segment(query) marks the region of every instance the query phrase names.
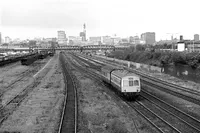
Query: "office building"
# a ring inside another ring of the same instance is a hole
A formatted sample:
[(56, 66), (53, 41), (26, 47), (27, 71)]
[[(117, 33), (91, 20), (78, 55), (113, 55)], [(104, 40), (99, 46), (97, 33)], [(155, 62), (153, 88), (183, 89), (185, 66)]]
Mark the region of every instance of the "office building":
[(133, 36), (135, 37), (130, 36), (129, 38), (129, 42), (133, 44), (139, 44), (140, 43), (140, 39), (139, 36)]
[(101, 36), (98, 36), (94, 37), (89, 37), (90, 42), (92, 42), (92, 43), (97, 45), (101, 43)]
[(1, 32), (0, 33), (0, 46), (2, 43)]
[(67, 43), (67, 39), (66, 36), (65, 31), (58, 31), (58, 40), (57, 38), (58, 44), (63, 44)]
[(86, 33), (84, 32), (80, 32), (80, 36), (82, 39), (82, 41), (86, 41)]
[(199, 34), (195, 34), (194, 37), (194, 41), (199, 41)]
[(7, 36), (5, 38), (5, 43), (10, 43), (11, 42), (11, 38)]
[(116, 45), (120, 43), (122, 39), (119, 37), (114, 36), (116, 37), (111, 37), (112, 41), (112, 45)]
[(69, 36), (68, 38), (69, 42), (69, 45), (79, 45), (82, 41), (82, 37), (78, 36)]
[(82, 39), (82, 41), (87, 41), (86, 36), (86, 24), (84, 22), (83, 27), (83, 32), (80, 32), (80, 36)]
[(102, 43), (107, 45), (111, 45), (113, 43), (113, 39), (109, 36), (102, 36)]
[(147, 32), (142, 34), (141, 35), (141, 40), (145, 42), (145, 44), (151, 44), (151, 45), (155, 44), (156, 40), (155, 42), (155, 32)]

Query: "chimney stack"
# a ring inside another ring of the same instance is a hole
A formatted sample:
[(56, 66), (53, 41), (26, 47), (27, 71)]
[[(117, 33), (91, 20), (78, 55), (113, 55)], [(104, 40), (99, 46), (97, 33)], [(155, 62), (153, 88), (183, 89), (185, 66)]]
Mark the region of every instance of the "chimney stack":
[(180, 35), (180, 41), (183, 41), (183, 37), (184, 36)]

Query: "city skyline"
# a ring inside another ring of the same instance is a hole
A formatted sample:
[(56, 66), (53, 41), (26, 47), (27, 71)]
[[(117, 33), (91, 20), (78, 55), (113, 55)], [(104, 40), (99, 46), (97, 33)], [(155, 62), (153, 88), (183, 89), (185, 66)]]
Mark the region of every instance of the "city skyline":
[[(70, 0), (66, 1), (62, 0), (20, 0), (16, 1), (12, 0), (2, 1), (1, 8), (1, 25), (0, 30), (3, 39), (6, 35), (12, 38), (22, 38), (22, 39), (38, 37), (57, 37), (57, 30), (64, 30), (67, 36), (77, 36), (82, 30), (83, 23), (86, 23), (87, 27), (87, 38), (90, 36), (101, 36), (118, 34), (116, 36), (125, 37), (139, 35), (146, 32), (156, 32), (156, 41), (170, 39), (172, 33), (177, 39), (179, 35), (183, 35), (184, 39), (193, 39), (194, 34), (199, 34), (198, 28), (199, 26), (200, 20), (194, 18), (200, 10), (198, 7), (198, 0), (183, 1), (179, 0), (175, 1), (169, 0), (165, 1), (155, 0), (150, 1), (146, 0), (136, 1), (132, 0), (114, 1), (77, 0)], [(15, 6), (20, 4), (20, 8)]]

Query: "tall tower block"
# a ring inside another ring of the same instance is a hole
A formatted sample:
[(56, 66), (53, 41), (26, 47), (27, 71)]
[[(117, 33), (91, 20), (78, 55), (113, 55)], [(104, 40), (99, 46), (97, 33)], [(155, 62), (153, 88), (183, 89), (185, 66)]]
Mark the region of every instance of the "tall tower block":
[(86, 24), (84, 23), (83, 27), (84, 37), (84, 41), (86, 41)]
[(84, 31), (80, 32), (80, 36), (82, 39), (82, 41), (86, 41), (86, 26), (84, 22), (83, 26), (83, 30)]

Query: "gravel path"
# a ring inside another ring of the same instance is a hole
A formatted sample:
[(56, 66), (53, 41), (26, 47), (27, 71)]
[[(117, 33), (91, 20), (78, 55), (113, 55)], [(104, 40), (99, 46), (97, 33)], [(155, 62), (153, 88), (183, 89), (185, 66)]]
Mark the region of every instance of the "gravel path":
[[(60, 66), (58, 62), (58, 55), (55, 55), (51, 61), (43, 71), (36, 77), (35, 76), (35, 80), (40, 80), (40, 84), (35, 88), (21, 104), (15, 112), (4, 122), (0, 128), (0, 132), (10, 132), (31, 133), (53, 133), (57, 130), (60, 118), (60, 112), (62, 108), (62, 105), (64, 97), (64, 84), (61, 67)], [(45, 74), (45, 77), (41, 77), (44, 76)]]

